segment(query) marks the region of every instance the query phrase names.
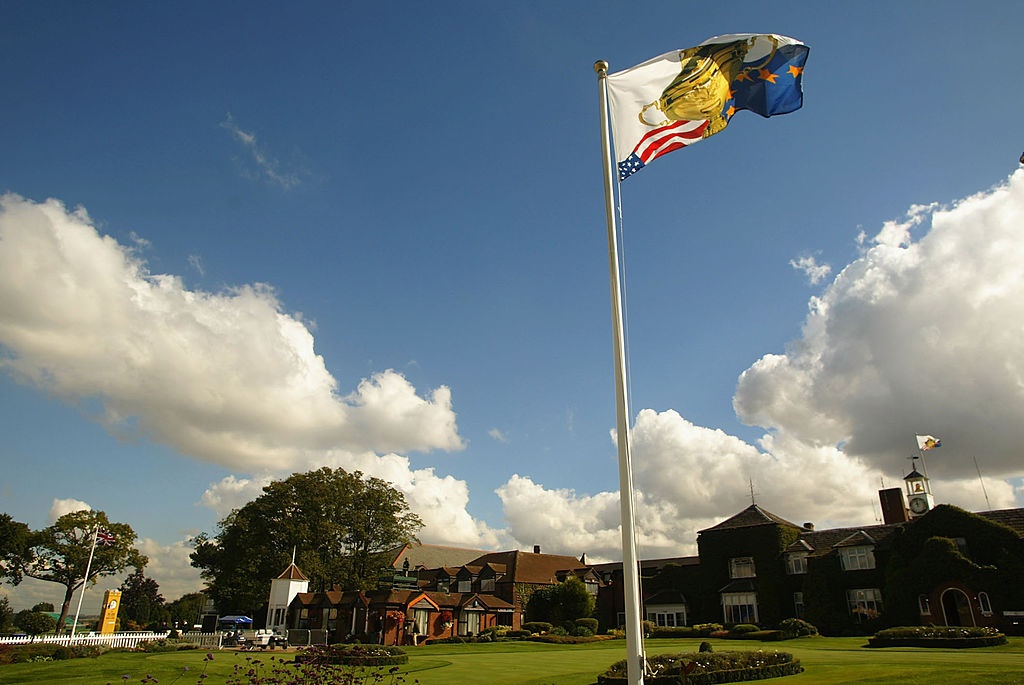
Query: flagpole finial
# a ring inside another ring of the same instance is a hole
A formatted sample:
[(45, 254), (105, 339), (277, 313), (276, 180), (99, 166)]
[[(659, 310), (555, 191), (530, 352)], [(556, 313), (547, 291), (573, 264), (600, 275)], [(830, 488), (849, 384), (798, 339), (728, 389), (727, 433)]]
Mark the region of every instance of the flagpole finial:
[(607, 71), (609, 67), (608, 61), (603, 60), (599, 60), (594, 63), (594, 69), (599, 77), (603, 77), (607, 75)]

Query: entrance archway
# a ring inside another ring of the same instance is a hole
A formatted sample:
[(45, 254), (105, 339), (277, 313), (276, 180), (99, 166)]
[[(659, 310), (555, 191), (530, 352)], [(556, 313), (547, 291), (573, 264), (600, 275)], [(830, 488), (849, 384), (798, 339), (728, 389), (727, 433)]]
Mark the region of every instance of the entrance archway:
[(945, 619), (946, 626), (976, 626), (969, 597), (962, 590), (955, 588), (949, 588), (942, 593), (941, 603)]

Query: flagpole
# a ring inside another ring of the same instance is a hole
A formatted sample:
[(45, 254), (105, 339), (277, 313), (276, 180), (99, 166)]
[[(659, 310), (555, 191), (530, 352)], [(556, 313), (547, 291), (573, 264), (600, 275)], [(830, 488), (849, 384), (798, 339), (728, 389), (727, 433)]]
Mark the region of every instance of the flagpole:
[(91, 569), (91, 563), (93, 559), (95, 550), (97, 544), (99, 529), (98, 523), (94, 531), (92, 544), (83, 581), (75, 616), (70, 636), (74, 638), (86, 587)]
[(607, 98), (607, 78), (608, 63), (602, 60), (595, 63), (594, 68), (599, 80), (599, 98), (604, 176), (604, 185), (613, 325), (613, 344), (615, 367), (618, 460), (619, 464), (621, 533), (623, 557), (623, 575), (626, 627), (627, 685), (643, 685), (646, 662), (643, 647), (640, 590), (634, 524), (634, 504), (629, 442), (629, 410), (624, 347), (624, 333), (618, 239), (615, 212), (612, 160)]

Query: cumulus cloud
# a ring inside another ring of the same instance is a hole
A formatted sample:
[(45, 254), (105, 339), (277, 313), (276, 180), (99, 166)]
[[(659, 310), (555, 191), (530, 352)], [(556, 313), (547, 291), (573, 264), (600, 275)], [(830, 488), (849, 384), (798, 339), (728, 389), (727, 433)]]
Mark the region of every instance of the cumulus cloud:
[(78, 511), (91, 511), (92, 507), (85, 502), (74, 499), (59, 499), (55, 498), (52, 502), (48, 515), (49, 524), (55, 523), (62, 515)]
[(6, 351), (0, 367), (21, 381), (75, 404), (103, 407), (94, 417), (115, 435), (146, 438), (171, 446), (178, 452), (237, 472), (204, 492), (203, 503), (222, 514), (255, 497), (270, 478), (327, 465), (357, 470), (397, 483), (417, 511), (426, 512), (437, 541), (475, 540), (493, 543), (496, 534), (467, 514), (468, 489), (463, 481), (436, 475), (432, 469), (412, 470), (408, 460), (394, 452), (463, 449), (449, 388), (442, 386), (424, 396), (401, 374), (389, 369), (363, 379), (345, 396), (314, 348), (313, 334), (302, 320), (283, 311), (271, 288), (261, 284), (238, 286), (217, 294), (187, 289), (177, 276), (150, 273), (135, 251), (98, 232), (84, 209), (69, 211), (56, 199), (37, 203), (9, 193), (0, 198), (0, 343)]
[[(914, 205), (903, 220), (886, 222), (870, 240), (861, 235), (861, 256), (841, 271), (821, 296), (811, 298), (800, 338), (791, 342), (783, 354), (766, 354), (741, 375), (733, 402), (737, 415), (747, 423), (767, 430), (755, 446), (719, 430), (694, 425), (674, 411), (640, 410), (632, 435), (636, 530), (641, 557), (694, 554), (696, 533), (749, 505), (752, 501), (795, 523), (814, 522), (819, 528), (873, 523), (880, 514), (877, 496), (879, 487), (901, 487), (917, 432), (941, 436), (944, 447), (929, 453), (927, 466), (937, 500), (975, 511), (1015, 506), (1016, 492), (1010, 480), (1021, 476), (1019, 417), (1024, 410), (1024, 276), (1019, 264), (1024, 263), (1024, 170), (1016, 172), (1005, 183), (948, 207)], [(516, 474), (499, 489), (512, 537), (596, 559), (620, 559), (618, 492), (579, 494), (569, 489), (550, 489)], [(792, 264), (813, 278), (828, 275), (812, 258)], [(977, 455), (985, 475), (980, 483), (972, 456)]]
[[(1024, 264), (1024, 171), (1018, 171), (1000, 186), (948, 206), (912, 206), (904, 220), (887, 222), (865, 246), (861, 256), (841, 271), (820, 297), (812, 298), (800, 339), (793, 341), (783, 354), (766, 354), (741, 375), (733, 404), (745, 422), (763, 427), (793, 443), (824, 447), (842, 444), (844, 453), (897, 478), (907, 466), (905, 457), (916, 451), (915, 432), (941, 436), (944, 447), (930, 454), (927, 465), (932, 480), (969, 481), (976, 475), (972, 457), (977, 456), (988, 477), (1008, 478), (1021, 476), (1019, 417), (1024, 409)], [(996, 487), (1000, 504), (1011, 505), (1010, 492)]]
[(804, 273), (812, 285), (817, 285), (831, 274), (831, 266), (827, 264), (819, 264), (814, 256), (806, 255), (790, 261), (790, 266), (796, 270)]

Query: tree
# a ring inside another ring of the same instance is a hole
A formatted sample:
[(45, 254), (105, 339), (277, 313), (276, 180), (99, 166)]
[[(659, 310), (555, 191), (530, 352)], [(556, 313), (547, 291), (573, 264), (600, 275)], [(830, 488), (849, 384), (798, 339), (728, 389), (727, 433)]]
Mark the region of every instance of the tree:
[(29, 635), (39, 635), (45, 633), (54, 631), (58, 623), (51, 616), (46, 613), (29, 610), (22, 610), (15, 615), (14, 622), (15, 625)]
[(13, 626), (14, 612), (10, 605), (9, 599), (5, 596), (1, 596), (0, 599), (0, 634), (9, 633)]
[(216, 536), (199, 535), (191, 559), (209, 585), (209, 594), (222, 613), (253, 611), (266, 602), (270, 581), (286, 567), (294, 549), (298, 550), (297, 563), (310, 580), (311, 590), (326, 590), (336, 584), (351, 589), (368, 589), (374, 587), (383, 564), (382, 552), (413, 540), (423, 524), (419, 517), (409, 511), (404, 495), (390, 484), (377, 478), (366, 478), (359, 472), (325, 468), (297, 475), (266, 485), (261, 496), (225, 517)]
[(166, 619), (165, 598), (159, 593), (159, 585), (154, 579), (145, 577), (141, 568), (137, 570), (125, 579), (120, 588), (121, 594), (119, 615), (126, 623), (130, 621), (141, 627), (147, 627), (153, 622), (159, 622)]
[(9, 515), (5, 513), (0, 515), (0, 580), (7, 578), (15, 585), (19, 584), (22, 578), (19, 561), (26, 555), (30, 532), (30, 528), (26, 524), (16, 521)]
[[(104, 512), (82, 510), (63, 515), (52, 525), (42, 530), (29, 533), (25, 546), (10, 557), (10, 568), (5, 564), (4, 574), (17, 585), (24, 576), (63, 585), (65, 591), (57, 626), (63, 626), (68, 615), (74, 594), (82, 585), (84, 580), (91, 585), (100, 577), (118, 574), (130, 566), (141, 569), (149, 560), (133, 546), (137, 537), (129, 524), (110, 522)], [(109, 533), (113, 538), (109, 545), (97, 545), (90, 566), (89, 558), (97, 528)], [(90, 570), (88, 579), (84, 578), (88, 564)]]
[(595, 609), (596, 599), (587, 589), (586, 585), (576, 576), (570, 575), (561, 583), (535, 591), (529, 600), (527, 611), (530, 619), (550, 622), (557, 625), (571, 624), (577, 619), (590, 617)]
[(186, 594), (167, 605), (170, 624), (187, 630), (196, 624), (207, 600), (206, 596), (200, 592)]
[(41, 602), (34, 605), (31, 609), (31, 611), (38, 612), (54, 612), (55, 610), (54, 605), (49, 602)]

